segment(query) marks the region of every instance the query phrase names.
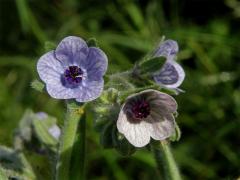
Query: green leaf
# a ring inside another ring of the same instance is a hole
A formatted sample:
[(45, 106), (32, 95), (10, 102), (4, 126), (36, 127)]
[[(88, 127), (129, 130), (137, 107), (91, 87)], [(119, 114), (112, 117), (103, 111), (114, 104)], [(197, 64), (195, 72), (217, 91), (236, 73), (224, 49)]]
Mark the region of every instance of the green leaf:
[(40, 92), (43, 92), (45, 85), (40, 81), (36, 79), (37, 80), (35, 80), (31, 83), (31, 87), (36, 90)]
[(154, 58), (146, 60), (147, 61), (144, 61), (138, 65), (138, 69), (140, 70), (141, 75), (146, 74), (150, 74), (148, 73), (152, 74), (160, 70), (166, 61), (166, 58), (162, 57), (154, 57)]
[(98, 43), (96, 39), (95, 38), (91, 38), (87, 40), (87, 45), (90, 47), (98, 47)]
[(10, 148), (4, 146), (0, 146), (0, 163), (1, 161), (0, 170), (0, 179), (2, 180), (1, 176), (5, 176), (9, 177), (9, 179), (13, 178), (22, 179), (36, 179), (36, 177), (31, 166), (25, 157), (23, 153), (19, 152), (16, 151)]

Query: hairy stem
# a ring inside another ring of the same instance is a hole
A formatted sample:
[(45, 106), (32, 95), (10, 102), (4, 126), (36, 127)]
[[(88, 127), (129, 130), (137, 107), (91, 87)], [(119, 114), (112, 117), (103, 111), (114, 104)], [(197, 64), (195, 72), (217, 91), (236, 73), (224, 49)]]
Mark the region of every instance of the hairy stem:
[(83, 113), (83, 106), (80, 106), (75, 103), (71, 101), (67, 101), (67, 113), (66, 118), (64, 124), (64, 128), (63, 128), (61, 137), (58, 155), (58, 160), (56, 168), (56, 180), (70, 180), (71, 178), (70, 170), (71, 168), (71, 161), (76, 137), (78, 126), (80, 119)]
[(182, 179), (177, 165), (174, 159), (173, 155), (169, 146), (167, 142), (165, 141), (161, 141), (159, 147), (153, 147), (152, 145), (152, 149), (154, 153), (155, 158), (157, 163), (158, 169), (159, 170), (161, 175), (163, 175), (164, 178), (162, 179), (169, 180), (180, 180)]
[(74, 156), (72, 156), (72, 162), (71, 173), (72, 177), (71, 180), (84, 180), (85, 178), (85, 155), (86, 147), (85, 149), (86, 143), (85, 145), (86, 133), (86, 117), (84, 114), (80, 121), (79, 126), (79, 128), (80, 132), (78, 132), (77, 137), (77, 139), (74, 146), (74, 153), (73, 151)]

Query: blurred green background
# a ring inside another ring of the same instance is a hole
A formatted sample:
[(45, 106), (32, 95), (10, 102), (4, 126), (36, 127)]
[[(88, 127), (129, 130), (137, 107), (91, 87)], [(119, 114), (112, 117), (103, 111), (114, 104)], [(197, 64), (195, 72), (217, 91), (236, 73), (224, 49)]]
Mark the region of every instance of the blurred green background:
[[(26, 108), (32, 108), (35, 112), (44, 111), (57, 117), (60, 121), (64, 118), (64, 105), (62, 101), (52, 99), (46, 94), (41, 94), (33, 90), (29, 85), (37, 76), (35, 65), (39, 57), (45, 52), (44, 47), (47, 41), (57, 43), (64, 37), (70, 35), (76, 35), (87, 39), (94, 36), (99, 42), (99, 46), (107, 53), (109, 60), (109, 73), (130, 69), (135, 62), (156, 45), (163, 35), (179, 42), (180, 50), (178, 59), (186, 71), (186, 78), (181, 88), (187, 92), (176, 97), (179, 104), (179, 114), (177, 121), (182, 131), (182, 139), (178, 142), (172, 143), (174, 154), (185, 179), (236, 179), (240, 174), (240, 52), (240, 1), (234, 0), (158, 0), (145, 1), (141, 0), (87, 0), (0, 0), (0, 143), (12, 147), (12, 134)], [(151, 154), (146, 150), (140, 150), (131, 157), (122, 157), (113, 150), (105, 150), (100, 146), (98, 135), (93, 129), (93, 122), (89, 116), (87, 135), (87, 179), (96, 179), (100, 180), (111, 179), (123, 180), (128, 179), (157, 179), (156, 164)], [(29, 160), (34, 161), (33, 166), (40, 179), (50, 179), (50, 172), (44, 166), (44, 158), (39, 155), (38, 160), (32, 160), (29, 154)]]

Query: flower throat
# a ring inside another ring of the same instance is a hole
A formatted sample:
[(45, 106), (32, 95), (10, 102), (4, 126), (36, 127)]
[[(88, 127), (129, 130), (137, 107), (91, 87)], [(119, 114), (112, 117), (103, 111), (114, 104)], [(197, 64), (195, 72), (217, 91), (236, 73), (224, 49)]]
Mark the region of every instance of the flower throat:
[(132, 109), (133, 114), (134, 118), (139, 119), (147, 118), (150, 113), (150, 107), (149, 103), (144, 100), (141, 100), (137, 101), (133, 104)]
[(83, 71), (77, 66), (69, 66), (68, 69), (65, 70), (64, 75), (65, 80), (69, 83), (67, 84), (77, 84), (81, 82), (82, 80)]

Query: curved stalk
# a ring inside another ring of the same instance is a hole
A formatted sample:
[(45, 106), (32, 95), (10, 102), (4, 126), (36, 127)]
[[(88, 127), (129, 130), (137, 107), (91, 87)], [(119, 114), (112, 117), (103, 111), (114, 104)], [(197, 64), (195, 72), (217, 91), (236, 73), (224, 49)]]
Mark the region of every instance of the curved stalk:
[(154, 153), (155, 158), (157, 163), (158, 169), (159, 170), (161, 175), (163, 175), (163, 179), (168, 180), (182, 180), (178, 167), (175, 161), (172, 153), (168, 143), (165, 141), (161, 141), (159, 145), (159, 147), (153, 147), (152, 145), (152, 149)]

